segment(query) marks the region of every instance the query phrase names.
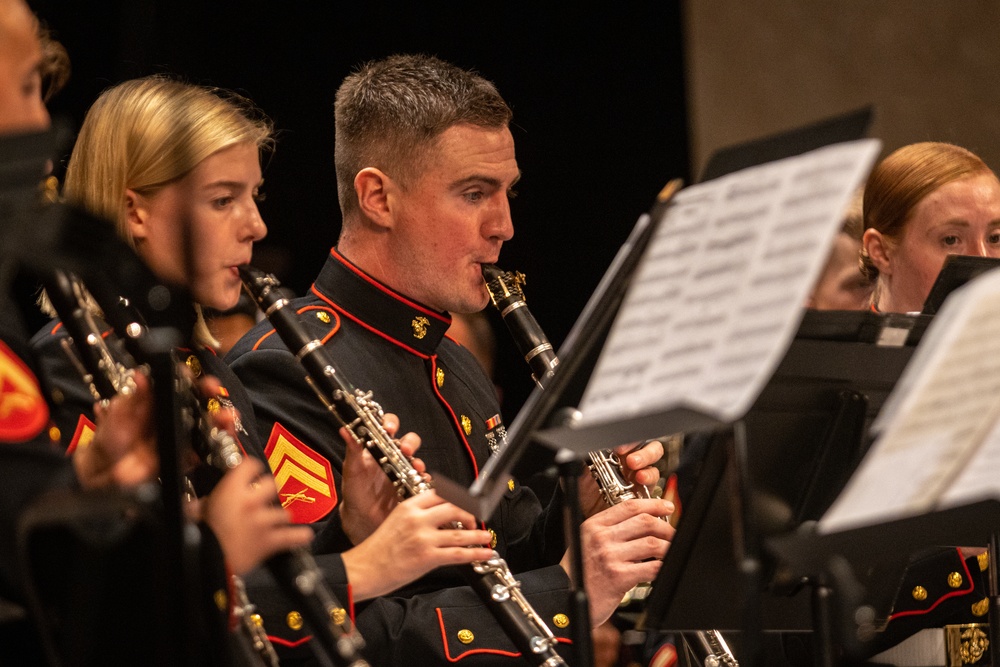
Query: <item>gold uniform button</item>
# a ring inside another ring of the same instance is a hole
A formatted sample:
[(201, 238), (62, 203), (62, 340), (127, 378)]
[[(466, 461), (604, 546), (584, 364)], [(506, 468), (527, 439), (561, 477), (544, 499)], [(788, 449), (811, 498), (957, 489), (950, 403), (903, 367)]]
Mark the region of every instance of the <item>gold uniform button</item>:
[(436, 383), (438, 388), (442, 388), (445, 380), (445, 375), (443, 369), (439, 367), (436, 371)]
[(55, 426), (51, 426), (48, 431), (48, 436), (51, 443), (59, 442), (61, 439), (61, 432), (59, 428)]
[(963, 582), (963, 577), (957, 572), (951, 572), (948, 576), (947, 581), (949, 586), (956, 589), (962, 586)]
[(316, 318), (325, 324), (330, 323), (331, 319), (330, 315), (326, 312), (322, 311), (316, 312)]
[(491, 536), (490, 543), (490, 548), (496, 549), (497, 544), (497, 535), (493, 529), (487, 529)]
[(220, 589), (215, 592), (213, 597), (216, 605), (221, 612), (225, 612), (228, 606), (228, 602), (226, 592)]
[(913, 599), (918, 601), (922, 601), (926, 599), (928, 595), (927, 591), (924, 587), (920, 586), (915, 586), (912, 591), (912, 595)]
[(337, 625), (343, 625), (346, 620), (347, 616), (347, 611), (343, 608), (338, 607), (331, 610), (330, 615), (332, 622)]
[(221, 404), (218, 398), (214, 397), (208, 399), (206, 406), (207, 409), (210, 414), (215, 414), (220, 410)]
[(560, 613), (553, 616), (553, 623), (556, 627), (561, 629), (566, 628), (569, 624), (569, 619), (567, 615)]
[(463, 431), (467, 436), (472, 434), (472, 424), (470, 419), (465, 415), (461, 415), (460, 419)]
[(288, 612), (286, 619), (287, 624), (289, 628), (296, 631), (300, 630), (303, 626), (303, 621), (302, 617), (300, 613), (296, 611)]
[(195, 378), (201, 377), (202, 372), (202, 368), (199, 359), (194, 355), (189, 355), (185, 361), (185, 363)]
[(971, 604), (971, 611), (974, 616), (981, 617), (986, 615), (989, 611), (989, 599), (984, 597), (981, 601)]
[(512, 493), (515, 489), (515, 482), (513, 478), (508, 479), (508, 488)]
[(457, 637), (460, 642), (464, 644), (469, 644), (474, 641), (474, 635), (471, 630), (463, 629), (457, 632)]
[(250, 620), (254, 626), (259, 627), (263, 627), (263, 622), (262, 618), (260, 614), (255, 613), (250, 616)]
[(977, 556), (979, 567), (981, 571), (986, 571), (989, 566), (989, 553), (984, 551)]

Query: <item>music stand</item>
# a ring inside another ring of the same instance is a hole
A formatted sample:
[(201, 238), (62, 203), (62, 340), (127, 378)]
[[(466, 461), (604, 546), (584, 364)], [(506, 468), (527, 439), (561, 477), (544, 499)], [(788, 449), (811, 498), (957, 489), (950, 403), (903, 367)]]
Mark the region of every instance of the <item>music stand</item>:
[(873, 108), (868, 106), (850, 112), (825, 119), (799, 128), (720, 149), (711, 155), (701, 175), (700, 182), (708, 181), (744, 168), (801, 154), (827, 145), (849, 141), (866, 136), (873, 117)]
[[(776, 373), (741, 423), (745, 437), (727, 430), (699, 436), (708, 439), (692, 496), (685, 502), (683, 517), (647, 604), (642, 627), (667, 631), (711, 629), (742, 632), (742, 647), (754, 653), (762, 638), (750, 635), (773, 631), (820, 631), (813, 616), (822, 612), (812, 590), (800, 578), (785, 576), (780, 563), (767, 556), (762, 547), (765, 538), (794, 531), (802, 523), (818, 518), (836, 497), (867, 447), (867, 428), (908, 361), (920, 334), (914, 334), (901, 346), (880, 345), (883, 335), (875, 324), (897, 327), (899, 320), (867, 312), (808, 312)], [(893, 590), (878, 592), (883, 605), (891, 602)], [(733, 601), (733, 591), (741, 591), (742, 603)], [(907, 330), (923, 331), (916, 323)], [(911, 320), (927, 320), (924, 316), (910, 316)]]
[(1000, 258), (962, 255), (948, 255), (937, 278), (934, 283), (922, 308), (922, 313), (932, 315), (939, 310), (947, 296), (954, 290), (981, 274), (991, 269), (1000, 267)]

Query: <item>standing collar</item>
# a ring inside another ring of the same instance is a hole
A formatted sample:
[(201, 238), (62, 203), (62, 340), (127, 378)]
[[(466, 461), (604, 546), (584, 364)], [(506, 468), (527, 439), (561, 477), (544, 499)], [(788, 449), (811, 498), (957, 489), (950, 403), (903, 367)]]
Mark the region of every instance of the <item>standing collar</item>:
[(400, 294), (367, 274), (344, 257), (334, 247), (321, 272), (311, 288), (314, 294), (334, 307), (346, 316), (402, 346), (422, 355), (433, 356), (451, 323), (450, 315), (432, 309)]

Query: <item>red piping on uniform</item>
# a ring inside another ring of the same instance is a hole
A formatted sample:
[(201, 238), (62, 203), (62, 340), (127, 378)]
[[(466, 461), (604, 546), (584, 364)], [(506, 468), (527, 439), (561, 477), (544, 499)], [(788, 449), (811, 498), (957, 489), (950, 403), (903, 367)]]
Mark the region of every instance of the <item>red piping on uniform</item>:
[(277, 332), (273, 329), (265, 334), (256, 342), (252, 348), (252, 350), (256, 351), (266, 338)]
[(55, 335), (58, 330), (63, 326), (63, 322), (59, 321), (60, 322), (56, 323), (51, 332), (52, 335)]
[(312, 293), (335, 309), (338, 313), (350, 319), (357, 324), (365, 329), (423, 359), (429, 359), (429, 356), (414, 349), (391, 337), (386, 334), (362, 321), (333, 302), (313, 285), (311, 288)]
[(438, 313), (418, 304), (395, 292), (372, 278), (355, 266), (338, 252), (335, 248), (331, 248), (331, 255), (354, 273), (380, 291), (395, 299), (400, 301), (421, 312), (437, 319), (443, 323), (450, 324), (449, 320)]
[(304, 644), (312, 639), (312, 635), (307, 636), (299, 640), (293, 641), (286, 640), (282, 638), (268, 635), (268, 638), (272, 644), (276, 644), (291, 648), (295, 648)]
[[(336, 324), (331, 329), (320, 341), (320, 342), (324, 344), (340, 329), (340, 319), (336, 312), (332, 313), (336, 318)], [(328, 312), (327, 308), (320, 306), (307, 306), (297, 311), (297, 314), (302, 314), (308, 311), (315, 311)]]
[[(445, 627), (441, 608), (436, 608), (436, 612), (438, 616), (441, 632), (444, 651), (446, 658), (449, 662), (457, 662), (469, 655), (482, 654), (490, 654), (511, 657), (520, 657), (522, 652), (514, 652), (504, 651), (497, 649), (471, 649), (460, 654), (455, 657), (451, 656), (447, 639), (447, 633)], [(572, 644), (571, 640), (559, 637), (555, 637), (558, 643)]]
[(431, 386), (432, 390), (439, 400), (447, 409), (450, 415), (458, 433), (468, 453), (474, 469), (475, 477), (478, 478), (478, 467), (475, 457), (467, 440), (460, 421), (448, 403), (440, 393), (433, 378), (436, 378), (437, 366), (437, 355), (430, 358), (432, 363), (431, 382)]
[(974, 584), (966, 562), (961, 556), (961, 550), (956, 548), (960, 560), (965, 573), (965, 581), (969, 582), (969, 587), (965, 589), (953, 591), (940, 597), (935, 603), (925, 610), (911, 610), (898, 612), (890, 615), (889, 621), (906, 616), (912, 616), (926, 614), (934, 609), (945, 600), (954, 597), (966, 594), (974, 590)]

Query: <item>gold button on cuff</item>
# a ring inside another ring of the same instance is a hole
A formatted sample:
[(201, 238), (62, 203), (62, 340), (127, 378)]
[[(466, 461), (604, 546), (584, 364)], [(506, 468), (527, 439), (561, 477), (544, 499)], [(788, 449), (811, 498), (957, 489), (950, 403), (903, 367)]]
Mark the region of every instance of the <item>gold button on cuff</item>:
[(214, 594), (213, 598), (215, 603), (219, 610), (223, 612), (226, 611), (228, 604), (227, 595), (225, 591), (219, 588)]
[(467, 436), (472, 434), (472, 424), (470, 419), (465, 415), (461, 415), (460, 419), (463, 431)]
[(925, 600), (928, 595), (927, 591), (924, 587), (920, 586), (913, 587), (912, 594), (913, 600), (921, 601)]
[(457, 637), (460, 642), (464, 644), (469, 644), (474, 641), (474, 635), (471, 630), (463, 629), (457, 632)]
[(262, 618), (260, 614), (255, 613), (250, 616), (250, 620), (255, 627), (263, 627), (263, 622)]
[(490, 543), (490, 548), (496, 548), (497, 544), (497, 535), (493, 529), (487, 529), (491, 536)]
[(560, 613), (553, 616), (553, 623), (556, 627), (561, 629), (566, 628), (569, 624), (569, 619), (567, 615)]
[(189, 355), (185, 361), (185, 363), (195, 378), (200, 377), (202, 373), (202, 367), (199, 359), (194, 355)]
[(987, 615), (989, 608), (989, 599), (984, 597), (981, 601), (971, 604), (971, 611), (974, 616), (981, 617)]
[(438, 388), (442, 388), (444, 383), (445, 375), (443, 369), (439, 367), (436, 371), (436, 383)]
[(326, 324), (330, 323), (331, 319), (330, 315), (324, 311), (320, 311), (316, 313), (316, 318), (322, 322)]
[(515, 482), (513, 478), (508, 479), (508, 488), (512, 493), (515, 489)]
[(338, 607), (331, 610), (330, 615), (332, 622), (337, 625), (343, 625), (347, 618), (347, 613), (345, 609)]
[(207, 409), (210, 414), (215, 414), (220, 410), (221, 404), (218, 398), (212, 397), (207, 401), (206, 406)]
[(947, 582), (949, 587), (957, 589), (962, 586), (964, 580), (960, 573), (956, 572), (951, 572), (947, 578)]
[(986, 571), (989, 566), (989, 553), (984, 551), (977, 556), (980, 571)]
[(55, 426), (51, 426), (48, 431), (48, 435), (50, 442), (59, 442), (61, 439), (61, 432), (59, 428)]
[(286, 618), (286, 622), (289, 628), (296, 631), (300, 630), (303, 626), (303, 621), (302, 617), (300, 613), (296, 611), (291, 611), (293, 612), (289, 612)]

